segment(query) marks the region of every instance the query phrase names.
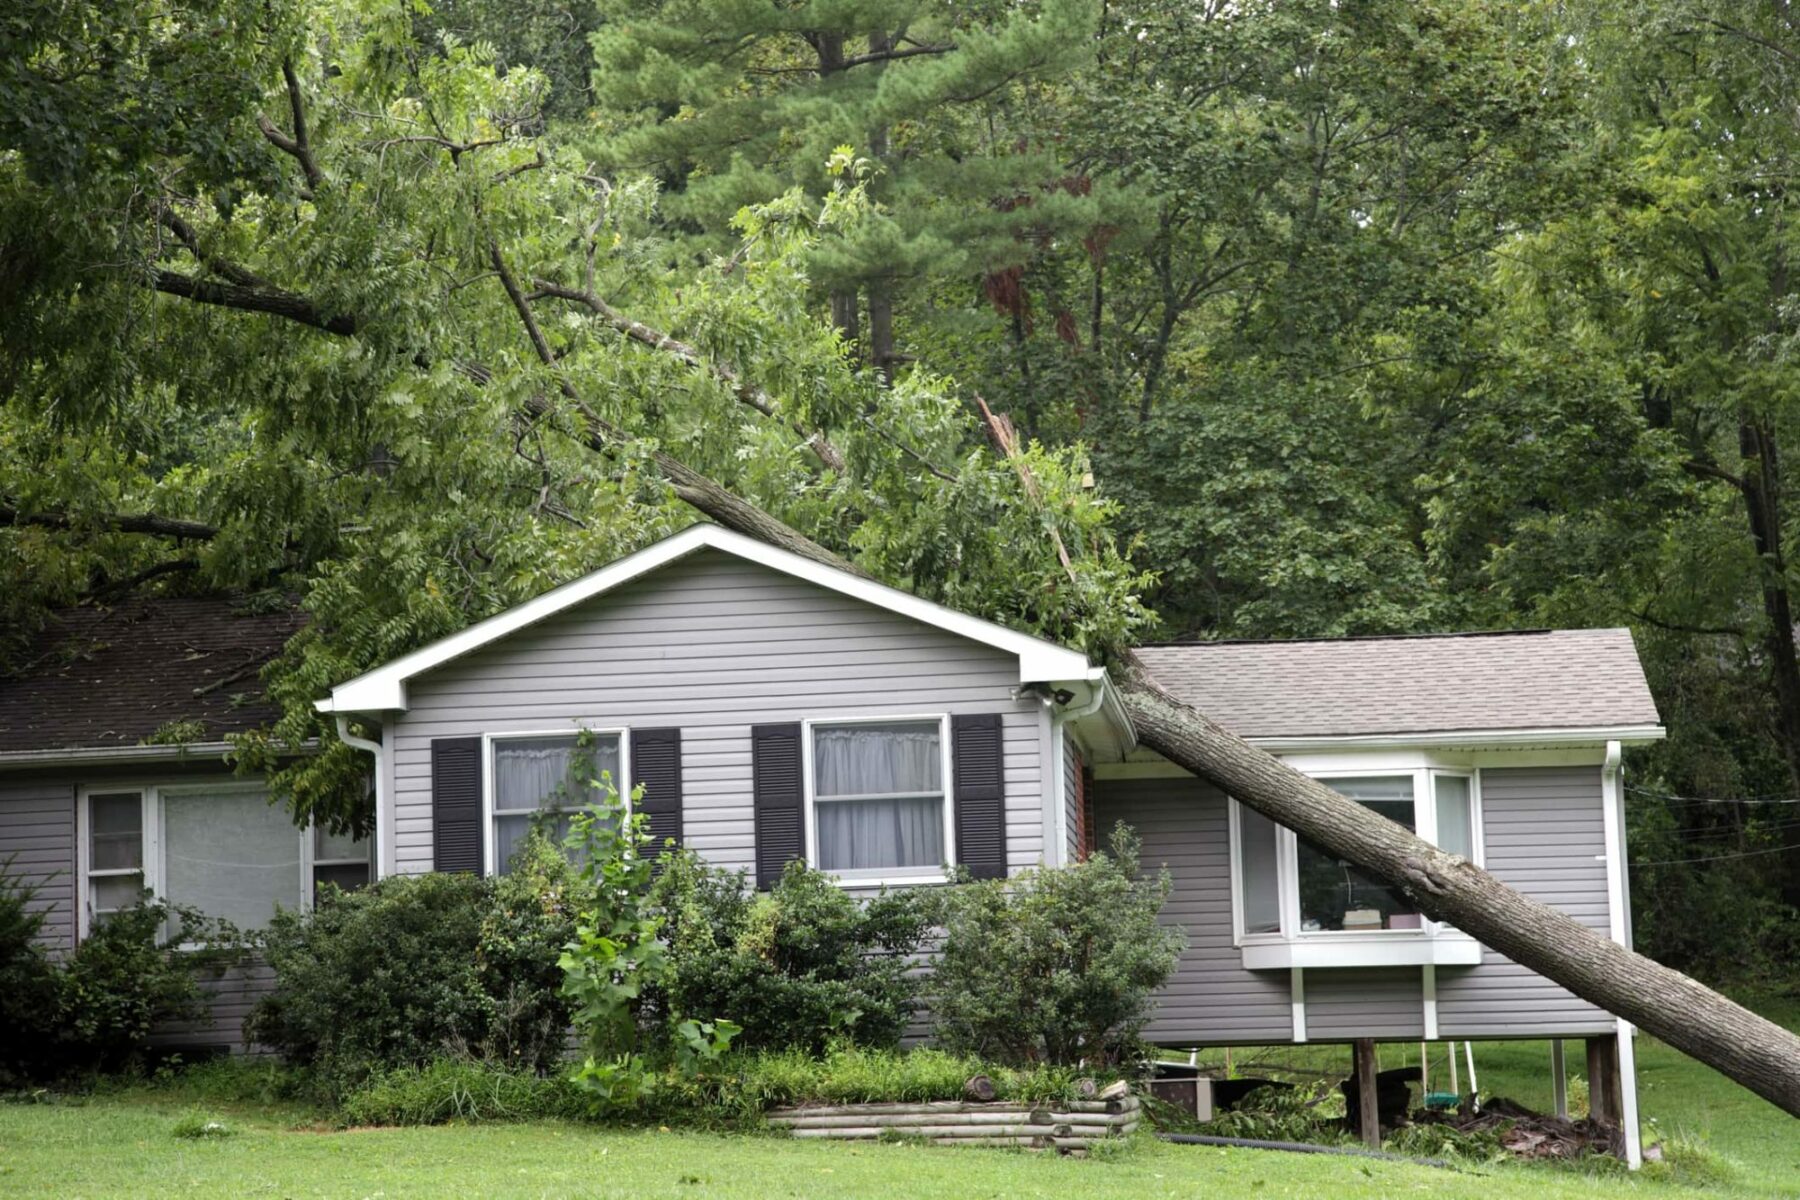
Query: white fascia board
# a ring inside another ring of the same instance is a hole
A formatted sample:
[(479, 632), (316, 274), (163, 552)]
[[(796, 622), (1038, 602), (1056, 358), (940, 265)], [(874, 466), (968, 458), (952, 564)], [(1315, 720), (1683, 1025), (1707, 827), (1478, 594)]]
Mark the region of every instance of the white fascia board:
[(1093, 669), (1084, 654), (955, 610), (715, 525), (699, 523), (602, 568), (341, 684), (315, 706), (324, 713), (402, 711), (407, 707), (406, 684), (409, 679), (627, 583), (676, 560), (705, 549), (718, 550), (979, 643), (1018, 655), (1020, 683), (1083, 678)]
[[(198, 761), (222, 757), (234, 751), (236, 747), (227, 741), (164, 745), (137, 745), (98, 747), (82, 747), (0, 752), (0, 770), (62, 765), (146, 764), (188, 760)], [(310, 740), (293, 749), (292, 753), (313, 753), (318, 749), (317, 740)]]
[(1282, 736), (1253, 737), (1246, 739), (1253, 745), (1274, 752), (1313, 750), (1416, 748), (1496, 749), (1601, 746), (1612, 740), (1625, 745), (1645, 744), (1666, 738), (1666, 729), (1657, 725), (1640, 726), (1614, 726), (1415, 733), (1382, 735)]

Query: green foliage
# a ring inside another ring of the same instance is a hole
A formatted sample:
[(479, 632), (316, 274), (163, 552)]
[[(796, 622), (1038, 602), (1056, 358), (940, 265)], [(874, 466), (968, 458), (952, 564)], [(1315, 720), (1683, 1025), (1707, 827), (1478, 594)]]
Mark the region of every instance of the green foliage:
[(726, 1014), (743, 1029), (735, 1042), (740, 1048), (818, 1053), (834, 1042), (881, 1048), (896, 1045), (912, 1011), (916, 986), (909, 969), (928, 929), (918, 893), (888, 893), (860, 902), (824, 874), (795, 861), (767, 894), (754, 893), (743, 874), (711, 866), (689, 850), (668, 854), (652, 895), (667, 939), (671, 970), (651, 999), (658, 1010), (713, 1019)]
[(192, 1113), (178, 1120), (172, 1128), (171, 1133), (174, 1137), (189, 1140), (212, 1140), (235, 1136), (239, 1131), (221, 1118), (203, 1113)]
[(1082, 1099), (1078, 1084), (1083, 1079), (1106, 1083), (1112, 1076), (1076, 1067), (1042, 1063), (1013, 1068), (991, 1064), (978, 1058), (926, 1047), (907, 1051), (879, 1050), (838, 1043), (820, 1057), (801, 1050), (771, 1051), (741, 1057), (731, 1063), (736, 1088), (765, 1107), (809, 1103), (865, 1103), (950, 1101), (964, 1099), (964, 1086), (972, 1076), (985, 1075), (994, 1083), (997, 1102), (1048, 1103)]
[(199, 977), (234, 962), (233, 932), (190, 909), (147, 899), (100, 919), (70, 955), (53, 961), (37, 942), (45, 914), (31, 906), (34, 890), (23, 886), (0, 865), (0, 1083), (50, 1081), (141, 1066), (153, 1027), (169, 1021), (204, 1019)]
[(579, 1118), (590, 1110), (590, 1100), (565, 1073), (542, 1075), (468, 1057), (440, 1057), (424, 1065), (403, 1066), (379, 1073), (343, 1099), (339, 1107), (340, 1118), (350, 1126), (393, 1125), (433, 1125), (448, 1122), (512, 1121), (549, 1118)]
[(1244, 1097), (1232, 1111), (1217, 1115), (1213, 1120), (1198, 1127), (1200, 1132), (1216, 1136), (1322, 1144), (1350, 1144), (1356, 1139), (1343, 1125), (1344, 1108), (1335, 1081), (1321, 1080), (1310, 1084), (1284, 1088), (1260, 1088)]
[(540, 853), (525, 856), (539, 867), (496, 879), (450, 874), (390, 877), (362, 891), (332, 894), (308, 913), (282, 912), (263, 937), (263, 951), (276, 975), (276, 988), (257, 1005), (249, 1024), (251, 1037), (278, 1050), (292, 1063), (314, 1070), (326, 1095), (341, 1096), (380, 1071), (428, 1063), (446, 1053), (461, 1051), (510, 1070), (549, 1072), (559, 1063), (570, 1016), (555, 955), (572, 936), (585, 900), (566, 869), (558, 870)]
[[(636, 1013), (645, 990), (663, 983), (671, 973), (667, 947), (661, 936), (662, 921), (648, 901), (654, 866), (648, 816), (636, 807), (643, 794), (640, 784), (628, 809), (607, 780), (602, 782), (601, 797), (575, 816), (567, 841), (588, 891), (573, 934), (559, 958), (563, 993), (571, 1005), (571, 1018), (585, 1045), (586, 1055), (573, 1077), (603, 1105), (628, 1105), (643, 1088), (645, 1065), (640, 1051)], [(729, 1021), (714, 1026), (729, 1043)]]
[(1150, 1017), (1152, 996), (1173, 970), (1186, 938), (1179, 928), (1158, 922), (1172, 883), (1166, 870), (1151, 878), (1139, 875), (1136, 835), (1121, 824), (1112, 835), (1109, 851), (1064, 868), (1036, 868), (1012, 879), (964, 883), (939, 893), (936, 918), (944, 931), (930, 986), (936, 1036), (947, 1048), (1010, 1064), (1114, 1064), (1136, 1053), (1136, 1036)]

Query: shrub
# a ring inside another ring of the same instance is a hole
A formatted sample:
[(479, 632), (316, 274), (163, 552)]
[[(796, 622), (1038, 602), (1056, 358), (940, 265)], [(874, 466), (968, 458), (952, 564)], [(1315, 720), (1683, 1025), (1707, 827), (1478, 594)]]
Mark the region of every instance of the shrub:
[(301, 1066), (315, 1068), (326, 1094), (340, 1098), (375, 1074), (405, 1066), (423, 1065), (448, 1052), (461, 1052), (527, 1071), (550, 1071), (561, 1058), (569, 1017), (556, 956), (575, 931), (574, 913), (582, 904), (580, 883), (552, 847), (528, 845), (515, 862), (515, 874), (494, 879), (452, 873), (391, 877), (359, 892), (328, 894), (308, 913), (282, 912), (264, 935), (263, 949), (276, 975), (276, 988), (253, 1010), (249, 1034)]
[(426, 1065), (402, 1067), (378, 1075), (345, 1099), (339, 1112), (350, 1125), (434, 1125), (456, 1120), (473, 1122), (583, 1116), (587, 1110), (587, 1099), (565, 1074), (542, 1075), (466, 1058), (440, 1058)]
[[(32, 890), (0, 872), (0, 1082), (51, 1081), (85, 1073), (115, 1071), (142, 1061), (153, 1029), (166, 1021), (204, 1019), (197, 974), (228, 962), (233, 955), (233, 935), (228, 928), (205, 920), (196, 911), (147, 899), (100, 920), (68, 957), (54, 961), (36, 941), (45, 918), (31, 909)], [(200, 947), (178, 953), (176, 946)]]
[(1043, 1065), (1014, 1069), (993, 1066), (974, 1058), (925, 1047), (905, 1052), (839, 1045), (820, 1058), (800, 1051), (768, 1052), (737, 1057), (728, 1073), (741, 1093), (763, 1107), (804, 1103), (916, 1103), (964, 1099), (964, 1086), (972, 1076), (985, 1075), (995, 1084), (995, 1102), (1047, 1103), (1083, 1099), (1078, 1084), (1083, 1077), (1106, 1083), (1108, 1074), (1096, 1076), (1071, 1067)]
[(793, 862), (768, 894), (755, 894), (743, 873), (711, 867), (688, 850), (667, 854), (651, 898), (661, 918), (671, 960), (671, 978), (647, 998), (649, 1013), (676, 1013), (699, 1019), (727, 1017), (743, 1028), (734, 1045), (741, 1049), (796, 1049), (818, 1054), (833, 1040), (877, 1047), (897, 1045), (915, 1001), (914, 958), (928, 927), (920, 895), (903, 891), (860, 902), (822, 873)]
[(1138, 843), (1122, 824), (1111, 838), (1111, 850), (1069, 867), (1035, 869), (1013, 879), (964, 883), (936, 894), (935, 905), (945, 935), (931, 982), (937, 1038), (948, 1048), (1007, 1063), (1117, 1063), (1133, 1051), (1137, 1035), (1150, 1016), (1152, 994), (1172, 972), (1185, 939), (1180, 930), (1157, 922), (1171, 885), (1166, 871), (1147, 879), (1138, 873)]

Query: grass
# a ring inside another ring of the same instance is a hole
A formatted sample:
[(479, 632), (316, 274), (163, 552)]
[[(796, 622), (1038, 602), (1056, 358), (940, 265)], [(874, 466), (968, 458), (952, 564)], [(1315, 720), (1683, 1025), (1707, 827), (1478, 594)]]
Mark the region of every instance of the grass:
[[(61, 1198), (189, 1195), (197, 1197), (712, 1197), (899, 1198), (1053, 1197), (1057, 1200), (1134, 1200), (1206, 1194), (1351, 1200), (1400, 1196), (1484, 1200), (1714, 1197), (1723, 1200), (1759, 1200), (1800, 1195), (1800, 1123), (1664, 1046), (1642, 1038), (1640, 1060), (1642, 1109), (1664, 1133), (1705, 1140), (1724, 1166), (1723, 1178), (1712, 1163), (1637, 1177), (1505, 1164), (1457, 1174), (1408, 1164), (1164, 1145), (1141, 1139), (1118, 1153), (1084, 1161), (991, 1150), (808, 1143), (774, 1137), (608, 1129), (550, 1121), (395, 1129), (334, 1130), (301, 1104), (269, 1094), (248, 1094), (202, 1075), (196, 1083), (122, 1090), (70, 1102), (0, 1105), (0, 1196)], [(1542, 1042), (1477, 1047), (1483, 1089), (1537, 1105), (1549, 1104), (1548, 1047)], [(1288, 1065), (1322, 1065), (1329, 1048), (1281, 1049)], [(1800, 1005), (1763, 1009), (1791, 1026), (1800, 1022)], [(230, 1136), (191, 1136), (208, 1122), (221, 1122)], [(1400, 1048), (1384, 1048), (1386, 1065), (1395, 1065)]]

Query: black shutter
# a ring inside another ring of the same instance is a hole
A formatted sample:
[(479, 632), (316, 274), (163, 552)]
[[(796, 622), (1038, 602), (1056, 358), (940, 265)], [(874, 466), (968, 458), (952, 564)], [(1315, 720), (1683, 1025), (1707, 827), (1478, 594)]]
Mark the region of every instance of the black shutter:
[(974, 879), (1004, 878), (1007, 873), (1004, 801), (1002, 722), (999, 714), (952, 716), (952, 762), (957, 858)]
[(631, 732), (630, 772), (632, 789), (643, 788), (639, 810), (649, 819), (649, 831), (654, 839), (653, 852), (660, 854), (670, 839), (679, 844), (683, 835), (682, 808), (681, 732), (679, 728), (635, 729)]
[(434, 834), (434, 869), (440, 872), (482, 872), (484, 867), (484, 844), (481, 815), (481, 738), (435, 738), (431, 743), (433, 830)]
[(755, 820), (756, 881), (758, 888), (767, 889), (779, 879), (787, 863), (805, 856), (802, 726), (796, 723), (752, 727), (753, 775), (753, 796)]

